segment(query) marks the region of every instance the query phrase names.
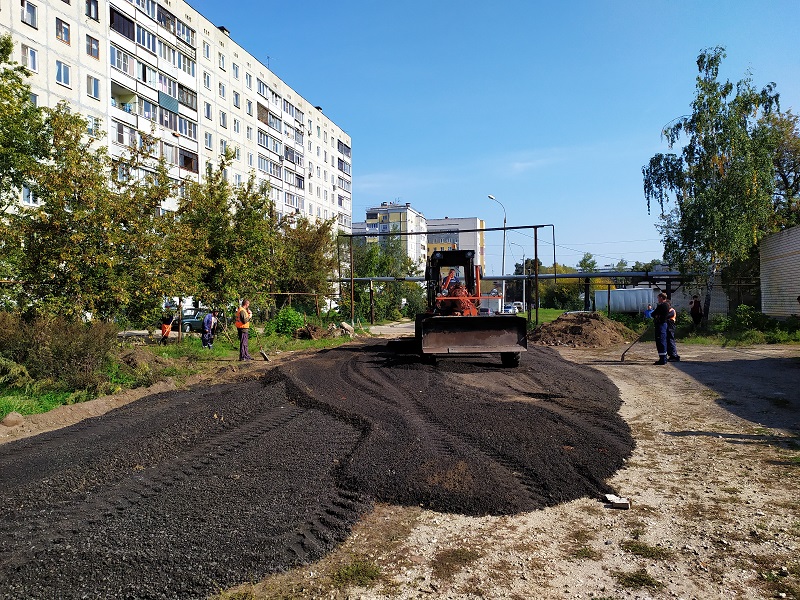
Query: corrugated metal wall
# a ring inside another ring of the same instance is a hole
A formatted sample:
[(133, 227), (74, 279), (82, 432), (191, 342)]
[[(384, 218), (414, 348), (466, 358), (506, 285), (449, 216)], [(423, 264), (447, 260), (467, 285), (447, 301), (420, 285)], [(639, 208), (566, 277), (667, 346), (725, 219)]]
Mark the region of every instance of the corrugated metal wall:
[(786, 317), (800, 314), (800, 304), (797, 299), (800, 294), (800, 225), (769, 236), (763, 239), (760, 246), (761, 291), (762, 312), (768, 316), (777, 317)]

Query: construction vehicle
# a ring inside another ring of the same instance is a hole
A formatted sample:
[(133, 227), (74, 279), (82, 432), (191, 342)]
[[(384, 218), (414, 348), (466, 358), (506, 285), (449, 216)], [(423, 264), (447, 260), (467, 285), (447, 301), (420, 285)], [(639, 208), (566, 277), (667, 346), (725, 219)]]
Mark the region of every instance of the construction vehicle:
[(527, 351), (527, 320), (521, 316), (479, 313), (481, 304), (480, 285), (481, 275), (480, 266), (475, 264), (475, 252), (471, 250), (435, 251), (427, 261), (425, 276), (427, 299), (427, 312), (416, 315), (415, 334), (417, 346), (423, 358), (435, 362), (437, 356), (468, 354), (499, 353), (503, 366), (514, 367), (519, 365), (522, 352)]

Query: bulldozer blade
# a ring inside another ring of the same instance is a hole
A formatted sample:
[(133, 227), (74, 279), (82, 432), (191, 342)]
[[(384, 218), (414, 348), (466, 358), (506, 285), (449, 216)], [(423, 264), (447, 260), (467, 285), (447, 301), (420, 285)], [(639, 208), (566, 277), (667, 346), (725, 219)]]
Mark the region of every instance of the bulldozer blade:
[(527, 319), (510, 315), (498, 315), (496, 316), (433, 316), (421, 319), (419, 323), (420, 329), (419, 333), (421, 353), (445, 355), (451, 354), (502, 353), (519, 353), (527, 350)]

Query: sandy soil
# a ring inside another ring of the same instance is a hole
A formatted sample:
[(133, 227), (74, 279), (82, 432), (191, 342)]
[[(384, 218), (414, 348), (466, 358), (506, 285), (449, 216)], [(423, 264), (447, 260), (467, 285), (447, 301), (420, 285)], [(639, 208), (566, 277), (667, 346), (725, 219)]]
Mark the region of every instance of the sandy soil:
[[(240, 597), (399, 598), (800, 598), (800, 497), (797, 493), (800, 471), (800, 349), (774, 346), (743, 349), (681, 346), (682, 363), (653, 367), (654, 352), (650, 345), (636, 345), (620, 363), (623, 346), (589, 349), (559, 348), (563, 358), (598, 369), (619, 388), (622, 401), (620, 413), (630, 427), (637, 445), (628, 462), (606, 482), (631, 502), (630, 510), (614, 509), (597, 498), (587, 498), (512, 516), (473, 517), (380, 503), (355, 528), (345, 543), (323, 560), (221, 595), (244, 594)], [(51, 429), (100, 413), (127, 400), (116, 397), (54, 411), (6, 432), (0, 426), (0, 441)], [(341, 576), (343, 565), (367, 564), (380, 566), (381, 574), (369, 587), (353, 587)], [(218, 377), (231, 377), (227, 368)]]
[[(744, 349), (680, 346), (683, 362), (662, 367), (652, 365), (655, 353), (650, 344), (635, 345), (620, 362), (625, 345), (602, 349), (560, 349), (565, 359), (592, 366), (608, 376), (621, 390), (623, 418), (630, 424), (637, 445), (626, 466), (607, 481), (632, 503), (629, 510), (615, 509), (593, 497), (514, 516), (470, 517), (380, 504), (356, 529), (344, 546), (322, 562), (240, 589), (257, 597), (382, 598), (615, 598), (751, 599), (764, 598), (800, 598), (800, 497), (797, 492), (800, 479), (800, 348), (766, 346)], [(330, 578), (360, 560), (381, 566), (381, 575), (370, 587), (336, 586)]]

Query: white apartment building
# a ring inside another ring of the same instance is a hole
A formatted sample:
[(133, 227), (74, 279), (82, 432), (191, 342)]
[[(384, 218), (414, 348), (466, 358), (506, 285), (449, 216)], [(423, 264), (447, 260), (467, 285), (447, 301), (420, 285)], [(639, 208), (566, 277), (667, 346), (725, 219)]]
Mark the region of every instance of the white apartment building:
[[(127, 145), (141, 143), (141, 134), (153, 131), (158, 142), (154, 150), (170, 164), (170, 175), (177, 181), (202, 178), (209, 165), (215, 165), (227, 147), (235, 151), (235, 159), (225, 174), (233, 185), (246, 182), (251, 173), (271, 185), (271, 194), (279, 214), (304, 214), (312, 220), (336, 218), (340, 229), (349, 233), (352, 223), (352, 161), (350, 136), (239, 45), (224, 27), (217, 27), (183, 0), (21, 0), (20, 9), (0, 10), (0, 33), (10, 32), (16, 45), (13, 58), (33, 71), (29, 79), (34, 102), (52, 107), (62, 99), (90, 121), (90, 128), (107, 131), (110, 156), (123, 159)], [(163, 209), (174, 210), (178, 201), (173, 197)]]
[(427, 251), (429, 255), (438, 250), (454, 250), (459, 249), (476, 251), (477, 258), (476, 263), (485, 269), (485, 240), (484, 235), (485, 221), (476, 217), (458, 218), (446, 217), (442, 219), (427, 219)]
[[(406, 233), (417, 233), (417, 235), (404, 235), (400, 238), (408, 256), (415, 264), (424, 265), (428, 256), (426, 235), (427, 229), (427, 222), (425, 216), (420, 212), (412, 208), (410, 203), (383, 202), (380, 206), (367, 209), (365, 222), (353, 223), (352, 230), (354, 234), (367, 234), (399, 232)], [(376, 236), (366, 238), (371, 243), (377, 242), (380, 238)]]

